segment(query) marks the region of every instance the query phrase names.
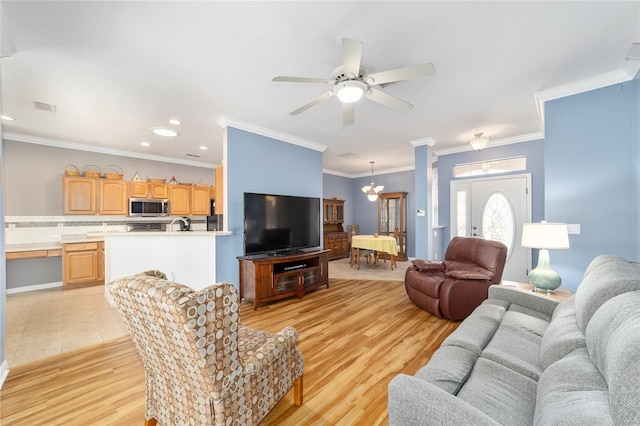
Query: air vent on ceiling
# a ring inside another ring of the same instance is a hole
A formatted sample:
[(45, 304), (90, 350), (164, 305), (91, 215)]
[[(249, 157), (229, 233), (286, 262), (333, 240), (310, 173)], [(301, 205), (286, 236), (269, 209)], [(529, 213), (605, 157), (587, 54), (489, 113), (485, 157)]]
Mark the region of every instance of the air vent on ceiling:
[(56, 107), (55, 105), (37, 101), (33, 101), (34, 108), (44, 111), (55, 113), (56, 111)]
[(200, 158), (200, 155), (192, 154), (187, 153), (187, 154), (184, 155), (192, 157)]

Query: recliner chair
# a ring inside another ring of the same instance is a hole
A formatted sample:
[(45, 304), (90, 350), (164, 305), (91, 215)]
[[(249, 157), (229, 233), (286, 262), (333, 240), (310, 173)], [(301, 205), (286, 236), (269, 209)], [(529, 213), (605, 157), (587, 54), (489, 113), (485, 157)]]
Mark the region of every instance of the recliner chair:
[(501, 281), (507, 253), (507, 247), (500, 242), (476, 238), (454, 237), (450, 242), (445, 254), (444, 262), (437, 261), (413, 260), (405, 274), (405, 286), (409, 299), (416, 305), (438, 317), (459, 321), (465, 318), (488, 297), (488, 287)]

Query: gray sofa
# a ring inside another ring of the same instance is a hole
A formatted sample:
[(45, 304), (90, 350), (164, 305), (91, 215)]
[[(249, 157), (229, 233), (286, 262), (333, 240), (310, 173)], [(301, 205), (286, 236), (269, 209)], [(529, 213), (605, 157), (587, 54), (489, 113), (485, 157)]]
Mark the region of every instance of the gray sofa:
[(601, 255), (591, 262), (575, 294), (560, 303), (547, 297), (504, 286), (492, 286), (489, 290), (489, 298), (461, 323), (458, 329), (447, 338), (425, 366), (413, 376), (400, 374), (390, 382), (388, 396), (389, 425), (640, 425), (640, 265), (615, 256)]

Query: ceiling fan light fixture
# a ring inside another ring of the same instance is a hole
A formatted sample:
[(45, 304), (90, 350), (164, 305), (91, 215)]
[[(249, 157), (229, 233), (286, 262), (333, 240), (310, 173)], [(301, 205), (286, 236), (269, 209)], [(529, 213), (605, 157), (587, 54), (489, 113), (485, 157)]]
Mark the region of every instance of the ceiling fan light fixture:
[(344, 103), (352, 103), (356, 102), (362, 98), (367, 89), (366, 85), (360, 81), (356, 80), (349, 80), (338, 83), (334, 89), (334, 94)]
[(475, 151), (479, 151), (485, 148), (491, 138), (488, 136), (483, 136), (483, 132), (479, 132), (474, 134), (475, 138), (471, 140), (467, 141)]

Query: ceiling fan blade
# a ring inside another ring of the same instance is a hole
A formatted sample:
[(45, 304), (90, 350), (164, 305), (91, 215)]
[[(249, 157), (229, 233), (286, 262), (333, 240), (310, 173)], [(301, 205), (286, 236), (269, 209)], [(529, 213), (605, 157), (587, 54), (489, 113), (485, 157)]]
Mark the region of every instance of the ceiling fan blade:
[(363, 44), (361, 41), (344, 38), (342, 40), (342, 49), (343, 71), (348, 78), (354, 78), (359, 76)]
[(277, 82), (283, 82), (306, 83), (310, 83), (327, 84), (334, 83), (334, 81), (325, 79), (315, 78), (300, 77), (282, 76), (277, 76), (272, 79), (272, 81)]
[(355, 103), (343, 103), (343, 126), (345, 126), (353, 124), (355, 120)]
[(305, 111), (315, 105), (333, 96), (333, 91), (329, 91), (317, 97), (308, 103), (297, 109), (291, 112), (290, 111), (290, 115), (297, 115)]
[(371, 92), (366, 94), (366, 97), (391, 109), (401, 112), (407, 112), (413, 108), (413, 105), (396, 97), (393, 96), (374, 88), (370, 88)]
[(435, 66), (431, 63), (406, 67), (371, 74), (367, 75), (374, 80), (371, 84), (377, 85), (387, 83), (406, 80), (419, 77), (435, 75)]

